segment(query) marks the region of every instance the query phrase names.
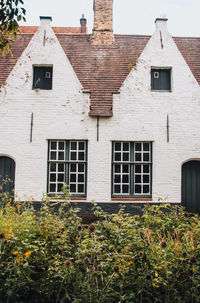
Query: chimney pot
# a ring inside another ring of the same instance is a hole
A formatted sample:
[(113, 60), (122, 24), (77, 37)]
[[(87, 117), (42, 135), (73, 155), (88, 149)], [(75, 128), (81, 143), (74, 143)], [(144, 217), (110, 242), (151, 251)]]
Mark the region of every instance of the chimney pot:
[(87, 20), (84, 15), (85, 14), (82, 14), (82, 18), (80, 19), (81, 29), (81, 33), (87, 33), (87, 26), (86, 26), (87, 24)]

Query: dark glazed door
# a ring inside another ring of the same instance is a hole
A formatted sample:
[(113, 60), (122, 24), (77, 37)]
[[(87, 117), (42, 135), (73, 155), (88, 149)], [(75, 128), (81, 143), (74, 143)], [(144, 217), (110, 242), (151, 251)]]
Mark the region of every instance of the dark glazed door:
[(0, 192), (9, 192), (14, 194), (15, 172), (15, 164), (14, 160), (8, 157), (2, 156), (0, 156)]
[(191, 161), (184, 164), (183, 163), (182, 170), (182, 205), (185, 206), (188, 211), (193, 212), (199, 212), (200, 214), (200, 161)]

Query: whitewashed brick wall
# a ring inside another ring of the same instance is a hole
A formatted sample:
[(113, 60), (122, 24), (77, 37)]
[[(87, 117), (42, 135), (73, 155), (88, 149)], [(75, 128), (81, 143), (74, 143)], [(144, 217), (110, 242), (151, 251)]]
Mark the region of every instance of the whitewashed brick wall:
[[(99, 139), (97, 143), (97, 120), (88, 116), (90, 102), (89, 95), (82, 93), (82, 87), (76, 75), (49, 24), (49, 20), (42, 20), (41, 25), (8, 78), (6, 88), (0, 94), (0, 155), (8, 155), (16, 161), (16, 177), (15, 190), (17, 195), (23, 200), (27, 196), (31, 196), (36, 200), (41, 200), (42, 195), (47, 189), (47, 139), (83, 139), (88, 140), (88, 168), (87, 201), (111, 202), (111, 144), (112, 140), (131, 141), (153, 141), (153, 201), (157, 201), (159, 197), (166, 197), (171, 202), (180, 202), (181, 196), (181, 164), (189, 159), (200, 159), (200, 146), (199, 142), (200, 128), (199, 122), (200, 114), (200, 89), (190, 70), (167, 31), (166, 22), (157, 22), (155, 32), (138, 60), (137, 65), (131, 72), (124, 83), (118, 95), (114, 95), (113, 108), (113, 118), (100, 118)], [(158, 67), (172, 67), (172, 92), (151, 92), (150, 83), (150, 74), (151, 66)], [(49, 91), (42, 90), (36, 91), (32, 89), (33, 64), (53, 64), (53, 89)], [(170, 127), (170, 142), (167, 144), (167, 115), (169, 115)], [(33, 140), (30, 144), (31, 113), (34, 117), (33, 122)], [(160, 45), (160, 29), (162, 33), (164, 49)], [(44, 30), (46, 30), (46, 39), (45, 46), (43, 46)]]

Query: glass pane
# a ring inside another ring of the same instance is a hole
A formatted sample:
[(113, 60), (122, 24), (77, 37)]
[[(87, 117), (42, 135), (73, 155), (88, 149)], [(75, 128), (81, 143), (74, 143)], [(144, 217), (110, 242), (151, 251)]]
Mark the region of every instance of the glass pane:
[(64, 164), (58, 164), (58, 172), (64, 172)]
[(141, 183), (141, 175), (136, 175), (135, 178), (135, 183)]
[(119, 192), (120, 194), (120, 185), (114, 185), (114, 193), (118, 194)]
[(125, 183), (129, 183), (129, 175), (123, 175), (122, 182)]
[(129, 153), (123, 153), (123, 161), (129, 161)]
[(123, 143), (123, 151), (129, 151), (129, 143)]
[(135, 185), (135, 193), (139, 193), (140, 195), (141, 191), (141, 185)]
[(143, 183), (149, 183), (149, 175), (143, 175)]
[(114, 183), (121, 183), (121, 176), (119, 175), (115, 175), (114, 179)]
[(141, 165), (136, 165), (135, 168), (135, 173), (141, 173)]
[(58, 155), (58, 160), (64, 160), (64, 152), (59, 152)]
[(56, 160), (56, 152), (51, 152), (50, 156), (50, 160)]
[(129, 186), (127, 185), (122, 185), (122, 193), (128, 193), (129, 191)]
[(137, 151), (141, 151), (141, 143), (135, 143), (135, 150)]
[(123, 165), (123, 173), (128, 173), (129, 171), (129, 165)]
[(71, 150), (77, 150), (77, 142), (73, 142), (72, 140), (71, 145)]
[(56, 164), (55, 163), (51, 163), (50, 166), (50, 172), (55, 172), (56, 170)]
[(84, 160), (84, 152), (79, 152), (78, 155), (78, 160)]
[(149, 160), (149, 153), (144, 153), (143, 156), (143, 161), (145, 161), (149, 162), (150, 158)]
[(121, 172), (121, 168), (120, 170), (121, 166), (119, 165), (115, 165), (115, 173), (120, 173)]
[(56, 174), (50, 174), (50, 181), (54, 181), (55, 183), (56, 179)]
[(64, 182), (64, 174), (58, 174), (58, 181), (60, 182)]
[(150, 151), (150, 144), (148, 143), (144, 143), (143, 146), (143, 150), (146, 151)]
[(78, 172), (84, 172), (84, 164), (78, 164)]
[(56, 184), (50, 184), (50, 192), (56, 192)]
[(141, 153), (136, 153), (135, 156), (135, 161), (137, 161), (141, 162)]
[(71, 160), (77, 160), (76, 157), (76, 152), (71, 152)]
[(79, 174), (78, 177), (78, 182), (84, 182), (84, 174)]
[(76, 182), (76, 174), (70, 174), (70, 182)]
[(150, 192), (150, 188), (149, 185), (144, 185), (143, 188), (143, 193), (147, 194), (148, 193)]
[(115, 145), (115, 151), (121, 151), (121, 143), (120, 142), (116, 142)]
[(64, 142), (60, 141), (59, 144), (59, 150), (64, 150)]
[(76, 192), (76, 184), (70, 184), (70, 192), (73, 192), (71, 193)]
[(85, 145), (84, 142), (79, 142), (79, 150), (84, 150), (85, 149)]
[(51, 141), (51, 147), (50, 145), (51, 150), (56, 150), (57, 146), (57, 142), (55, 141)]
[(57, 187), (57, 191), (60, 192), (62, 192), (63, 184), (62, 183), (58, 183)]
[(78, 184), (78, 193), (84, 193), (84, 184)]
[(115, 159), (113, 160), (117, 161), (121, 161), (121, 153), (115, 153)]
[(149, 173), (150, 171), (150, 166), (148, 165), (143, 165), (143, 172), (145, 173)]
[(76, 164), (71, 164), (70, 167), (70, 171), (72, 172), (76, 172)]

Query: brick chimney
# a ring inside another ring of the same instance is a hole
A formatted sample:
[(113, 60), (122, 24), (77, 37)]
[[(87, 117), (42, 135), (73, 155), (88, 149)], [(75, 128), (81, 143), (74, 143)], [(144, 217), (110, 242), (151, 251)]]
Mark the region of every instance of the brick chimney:
[(92, 39), (91, 41), (92, 45), (101, 46), (111, 46), (114, 44), (113, 23), (113, 0), (94, 0), (93, 8), (94, 12), (94, 26), (92, 35)]
[(87, 33), (87, 25), (86, 27), (87, 23), (87, 20), (84, 16), (84, 14), (82, 14), (82, 18), (80, 19), (81, 29), (81, 33)]

